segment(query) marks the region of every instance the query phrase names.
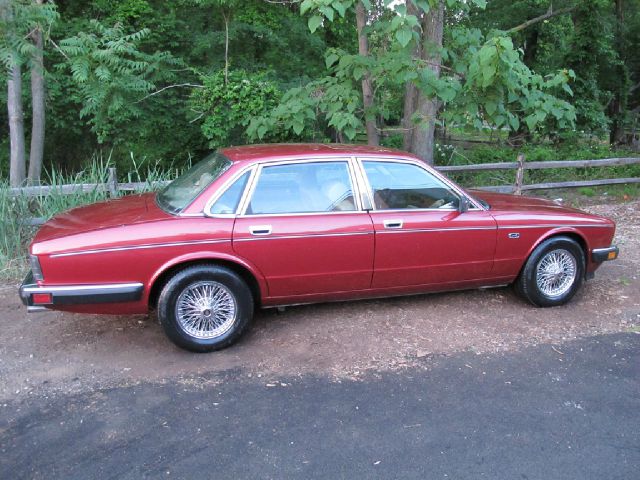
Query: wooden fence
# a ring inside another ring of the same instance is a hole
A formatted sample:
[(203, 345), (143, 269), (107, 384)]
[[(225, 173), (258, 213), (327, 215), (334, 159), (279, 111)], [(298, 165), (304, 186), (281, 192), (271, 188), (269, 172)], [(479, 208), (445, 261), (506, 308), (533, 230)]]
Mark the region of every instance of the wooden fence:
[(575, 181), (528, 184), (524, 184), (524, 171), (530, 170), (565, 168), (606, 167), (640, 164), (640, 158), (616, 158), (589, 160), (545, 161), (525, 162), (525, 156), (520, 154), (515, 162), (490, 163), (453, 166), (436, 166), (438, 170), (444, 172), (466, 172), (500, 170), (516, 170), (516, 179), (514, 185), (492, 186), (479, 186), (478, 189), (507, 193), (521, 194), (521, 191), (549, 189), (583, 187), (605, 185), (640, 183), (640, 177), (619, 178)]
[[(604, 179), (530, 184), (524, 184), (524, 171), (529, 170), (564, 168), (607, 167), (636, 164), (640, 164), (640, 158), (615, 158), (591, 160), (545, 161), (525, 162), (525, 155), (519, 155), (515, 162), (490, 163), (468, 165), (446, 166), (436, 166), (438, 170), (444, 172), (468, 172), (498, 170), (516, 170), (516, 180), (514, 185), (490, 186), (478, 186), (474, 188), (492, 191), (519, 194), (524, 191), (547, 189), (585, 187), (604, 185), (640, 183), (640, 177)], [(11, 190), (12, 195), (44, 196), (55, 190), (57, 194), (71, 194), (80, 192), (107, 191), (111, 197), (116, 197), (121, 192), (139, 191), (164, 186), (169, 182), (164, 181), (154, 182), (150, 184), (145, 182), (121, 183), (117, 182), (117, 173), (115, 168), (109, 168), (109, 177), (106, 183), (78, 184), (72, 184), (56, 186), (36, 186), (17, 188)]]

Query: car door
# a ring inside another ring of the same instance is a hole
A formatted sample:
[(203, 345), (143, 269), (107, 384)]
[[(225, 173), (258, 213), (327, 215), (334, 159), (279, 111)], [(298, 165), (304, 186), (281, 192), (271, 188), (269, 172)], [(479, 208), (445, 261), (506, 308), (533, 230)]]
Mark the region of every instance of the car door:
[(374, 233), (371, 218), (360, 206), (360, 200), (356, 192), (354, 177), (354, 165), (350, 159), (331, 159), (327, 160), (309, 160), (269, 163), (260, 166), (246, 202), (235, 222), (233, 234), (233, 248), (240, 255), (255, 265), (267, 280), (270, 297), (287, 297), (368, 289), (371, 283), (374, 251)]
[(488, 212), (475, 205), (462, 214), (458, 209), (462, 193), (442, 177), (416, 162), (396, 160), (374, 159), (361, 159), (362, 170), (367, 182), (373, 208), (370, 213), (374, 226), (376, 241), (373, 284), (374, 288), (455, 283), (482, 279), (490, 276), (494, 257), (497, 229), (496, 222)]

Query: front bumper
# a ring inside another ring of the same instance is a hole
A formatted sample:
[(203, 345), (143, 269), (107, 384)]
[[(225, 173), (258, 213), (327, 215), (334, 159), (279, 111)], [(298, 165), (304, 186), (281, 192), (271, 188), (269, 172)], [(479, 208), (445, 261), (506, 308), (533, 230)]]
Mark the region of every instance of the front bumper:
[(109, 303), (118, 303), (136, 301), (142, 299), (143, 283), (128, 283), (93, 285), (39, 286), (34, 280), (31, 271), (26, 277), (19, 289), (20, 298), (30, 311), (40, 310), (49, 306)]
[(612, 247), (593, 249), (592, 252), (592, 261), (595, 263), (601, 263), (605, 261), (612, 260), (618, 258), (619, 252), (619, 248), (616, 246), (610, 246)]

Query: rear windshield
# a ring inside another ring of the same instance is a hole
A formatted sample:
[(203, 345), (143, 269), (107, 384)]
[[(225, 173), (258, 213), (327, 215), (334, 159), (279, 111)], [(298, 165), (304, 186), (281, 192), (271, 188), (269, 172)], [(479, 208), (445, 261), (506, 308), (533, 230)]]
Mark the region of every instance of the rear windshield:
[(216, 152), (210, 155), (190, 168), (183, 174), (168, 185), (157, 195), (157, 202), (162, 209), (173, 214), (181, 212), (207, 187), (215, 180), (221, 176), (231, 165), (231, 161), (221, 154)]

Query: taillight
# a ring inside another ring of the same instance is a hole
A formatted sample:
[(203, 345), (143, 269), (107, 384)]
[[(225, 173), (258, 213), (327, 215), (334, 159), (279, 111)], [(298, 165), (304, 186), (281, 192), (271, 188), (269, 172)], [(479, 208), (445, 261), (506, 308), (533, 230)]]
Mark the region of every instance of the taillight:
[(34, 255), (30, 255), (30, 260), (31, 268), (34, 280), (38, 281), (42, 281), (44, 280), (38, 257)]

